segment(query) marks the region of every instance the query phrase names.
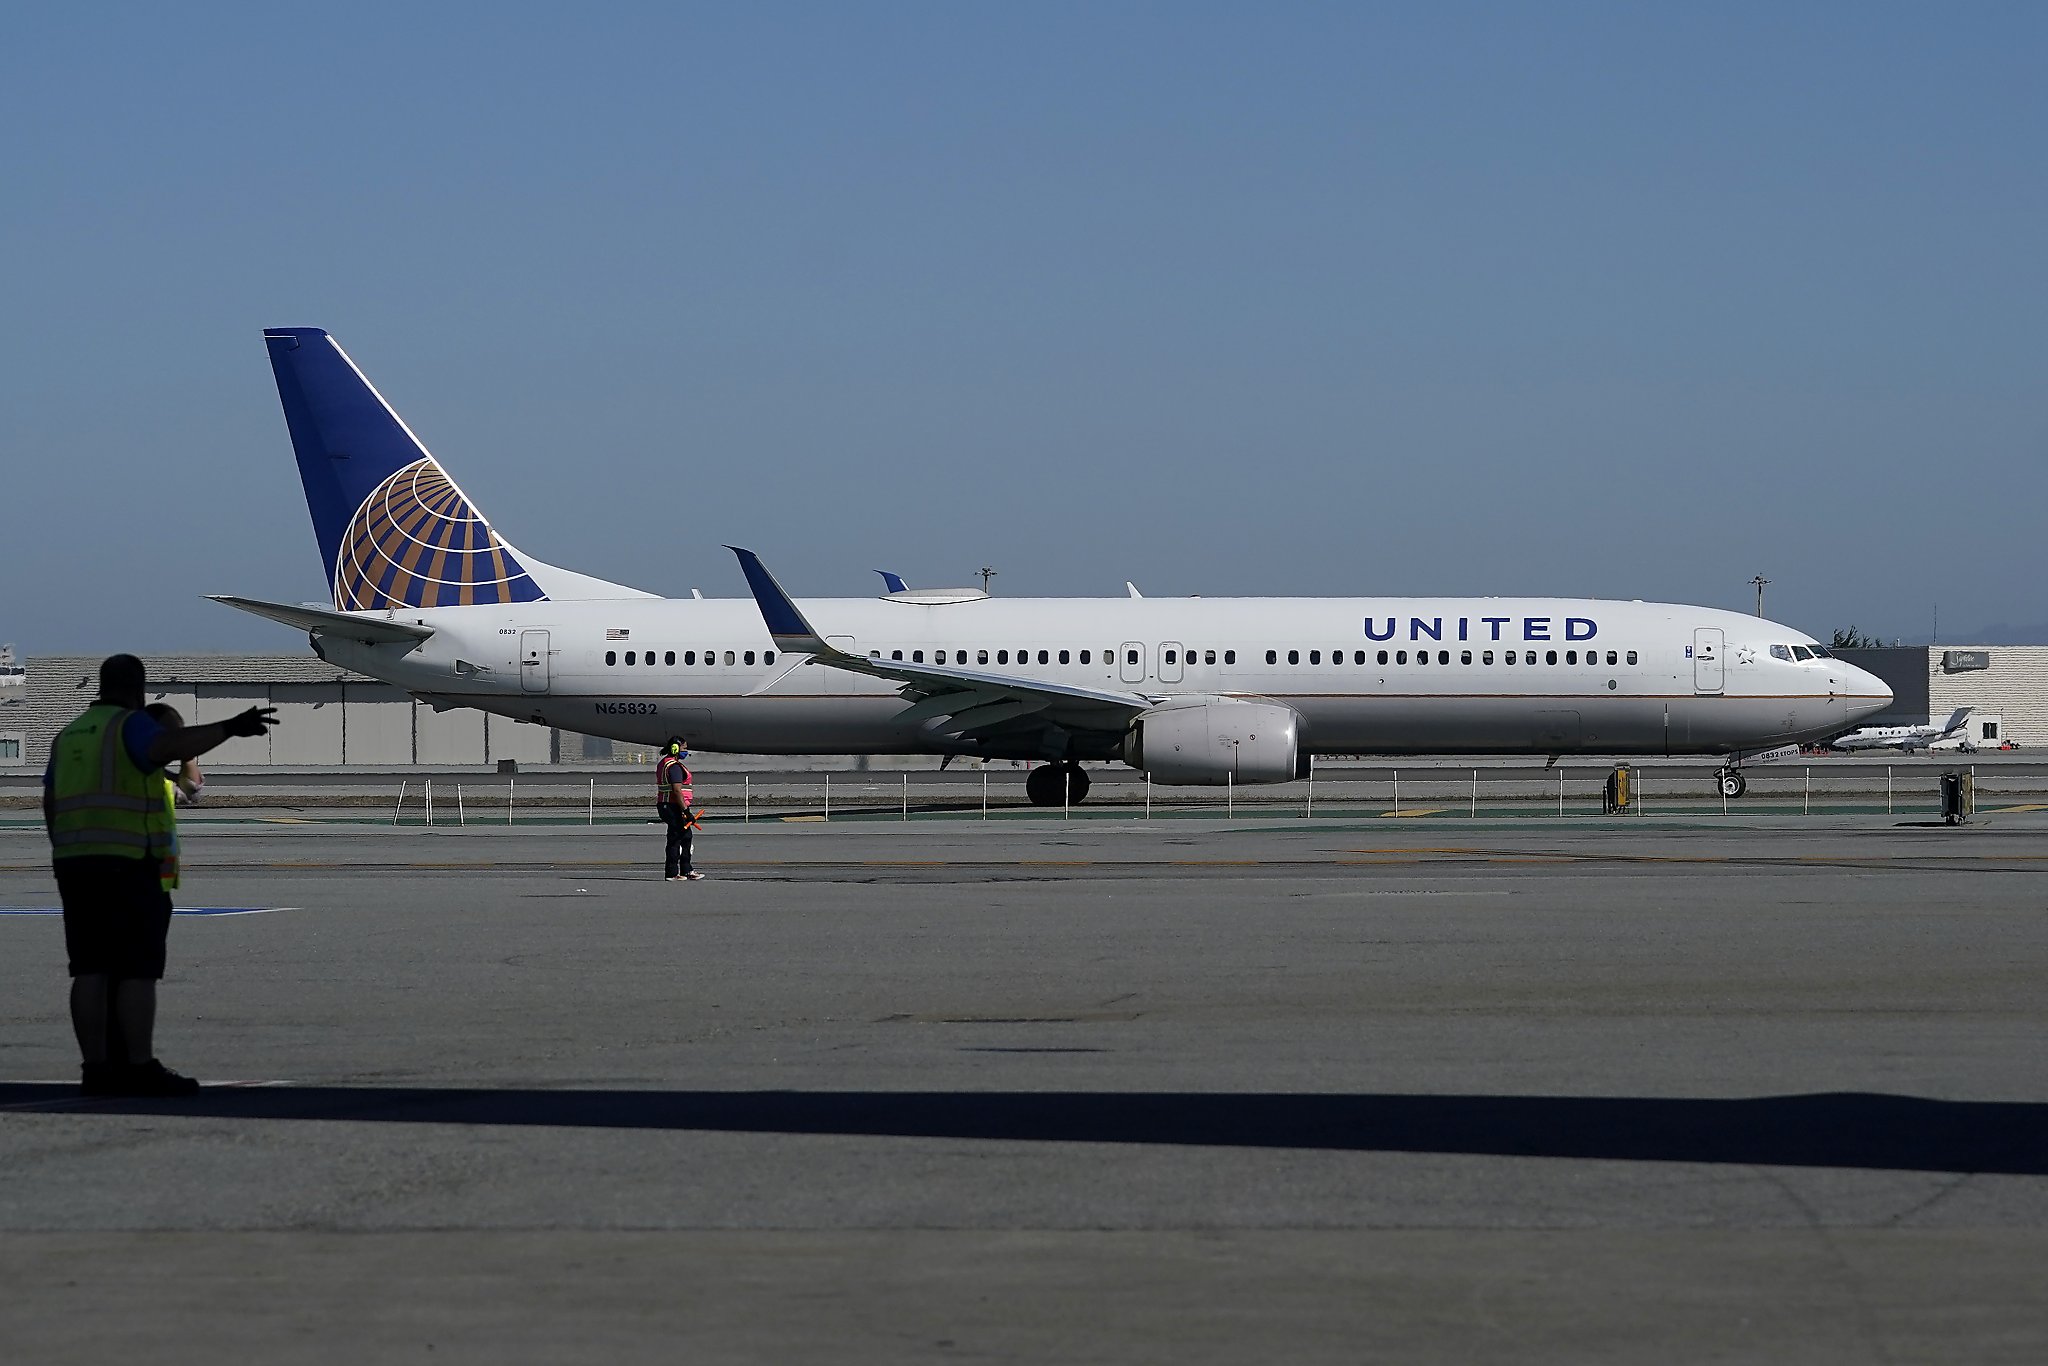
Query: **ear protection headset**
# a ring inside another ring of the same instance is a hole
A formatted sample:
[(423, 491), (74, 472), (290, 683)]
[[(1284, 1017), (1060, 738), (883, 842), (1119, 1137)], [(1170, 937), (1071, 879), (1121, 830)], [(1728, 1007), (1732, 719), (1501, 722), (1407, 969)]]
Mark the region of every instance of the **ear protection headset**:
[(671, 737), (665, 750), (668, 754), (678, 757), (687, 757), (688, 752), (681, 737)]

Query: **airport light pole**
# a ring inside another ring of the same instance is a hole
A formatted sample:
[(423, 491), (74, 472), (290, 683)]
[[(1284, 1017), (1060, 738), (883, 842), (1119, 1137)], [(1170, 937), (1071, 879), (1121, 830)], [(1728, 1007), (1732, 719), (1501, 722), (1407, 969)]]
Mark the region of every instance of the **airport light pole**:
[(1757, 601), (1755, 614), (1761, 618), (1763, 614), (1764, 589), (1771, 581), (1759, 574), (1750, 581), (1756, 589)]

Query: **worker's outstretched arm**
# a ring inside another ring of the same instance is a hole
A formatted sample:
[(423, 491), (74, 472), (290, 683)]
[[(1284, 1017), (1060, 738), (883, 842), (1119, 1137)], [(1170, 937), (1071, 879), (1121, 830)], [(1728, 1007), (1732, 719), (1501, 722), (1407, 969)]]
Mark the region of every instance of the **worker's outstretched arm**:
[(148, 756), (150, 767), (160, 767), (172, 761), (195, 758), (210, 751), (232, 737), (262, 737), (276, 721), (275, 707), (252, 707), (232, 717), (220, 722), (164, 730), (151, 745)]

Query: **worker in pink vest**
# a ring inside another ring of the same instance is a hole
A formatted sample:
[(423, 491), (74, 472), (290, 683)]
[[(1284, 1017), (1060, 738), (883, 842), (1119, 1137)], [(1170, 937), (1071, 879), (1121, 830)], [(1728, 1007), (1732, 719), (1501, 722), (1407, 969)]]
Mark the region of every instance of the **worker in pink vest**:
[(657, 811), (666, 828), (665, 879), (670, 882), (701, 880), (705, 876), (692, 868), (692, 841), (699, 819), (693, 803), (692, 776), (686, 762), (689, 752), (682, 737), (671, 737), (656, 764)]

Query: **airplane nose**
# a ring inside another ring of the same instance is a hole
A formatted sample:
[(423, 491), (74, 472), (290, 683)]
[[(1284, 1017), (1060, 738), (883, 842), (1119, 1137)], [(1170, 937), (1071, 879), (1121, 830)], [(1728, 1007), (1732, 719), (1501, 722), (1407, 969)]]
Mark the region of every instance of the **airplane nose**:
[(1883, 681), (1864, 669), (1850, 665), (1846, 682), (1849, 694), (1846, 708), (1849, 718), (1853, 721), (1879, 714), (1889, 708), (1893, 701), (1893, 693)]

